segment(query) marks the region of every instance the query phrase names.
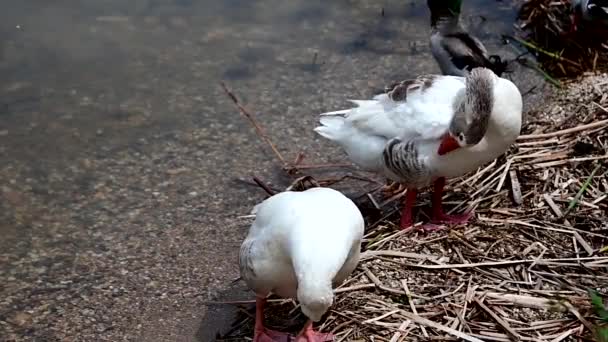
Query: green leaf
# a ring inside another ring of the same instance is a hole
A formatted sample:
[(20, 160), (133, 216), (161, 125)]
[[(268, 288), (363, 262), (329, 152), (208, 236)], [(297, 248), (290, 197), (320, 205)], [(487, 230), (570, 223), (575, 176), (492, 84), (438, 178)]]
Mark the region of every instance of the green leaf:
[(599, 342), (608, 342), (608, 328), (606, 327), (600, 327), (602, 328), (598, 328), (597, 333)]
[[(605, 307), (603, 302), (603, 298), (594, 290), (589, 290), (590, 299), (595, 311), (598, 315), (602, 321), (604, 321), (608, 322), (608, 312)], [(606, 332), (608, 333), (608, 328), (602, 328), (607, 330)]]

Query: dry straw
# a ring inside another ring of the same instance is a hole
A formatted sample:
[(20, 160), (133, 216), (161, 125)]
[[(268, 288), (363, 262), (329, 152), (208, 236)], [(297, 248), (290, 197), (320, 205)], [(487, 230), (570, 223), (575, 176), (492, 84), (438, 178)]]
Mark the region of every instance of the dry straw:
[(571, 0), (518, 0), (519, 8), (519, 20), (516, 27), (519, 31), (520, 38), (515, 38), (518, 42), (536, 55), (544, 71), (548, 72), (552, 77), (577, 76), (586, 71), (599, 71), (604, 72), (608, 70), (608, 30), (605, 26), (589, 24), (580, 26), (578, 31), (572, 32), (571, 27), (572, 21), (571, 17), (572, 11)]
[[(572, 103), (561, 107), (573, 112), (564, 120), (549, 119), (541, 125), (527, 125), (516, 143), (504, 156), (473, 173), (451, 181), (445, 201), (453, 204), (454, 211), (476, 206), (476, 219), (467, 225), (431, 234), (420, 232), (415, 227), (402, 231), (396, 227), (403, 191), (387, 199), (377, 188), (359, 197), (361, 206), (371, 208), (364, 243), (361, 263), (352, 275), (336, 292), (335, 303), (319, 327), (322, 331), (335, 333), (336, 341), (425, 341), (438, 340), (493, 341), (568, 341), (584, 338), (591, 341), (597, 320), (591, 308), (587, 289), (596, 289), (606, 294), (608, 289), (608, 207), (608, 110), (607, 82), (594, 81), (586, 82), (575, 96), (561, 96)], [(296, 302), (281, 300), (272, 303), (267, 310), (268, 321), (277, 328), (297, 331), (297, 324), (288, 319), (300, 314)], [(243, 309), (243, 316), (231, 333), (218, 340), (242, 340), (252, 336), (252, 313)], [(319, 180), (322, 185), (334, 184), (348, 177), (339, 177), (333, 181)], [(361, 184), (369, 186), (369, 178), (353, 176)]]

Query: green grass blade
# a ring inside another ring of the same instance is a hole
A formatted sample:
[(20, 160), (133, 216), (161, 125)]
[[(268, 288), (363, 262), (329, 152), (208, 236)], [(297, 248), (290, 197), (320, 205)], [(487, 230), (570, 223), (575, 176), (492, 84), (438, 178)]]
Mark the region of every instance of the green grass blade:
[(569, 204), (567, 209), (563, 216), (564, 217), (566, 217), (569, 213), (578, 203), (580, 199), (590, 184), (592, 179), (600, 168), (601, 164), (594, 169), (581, 188)]

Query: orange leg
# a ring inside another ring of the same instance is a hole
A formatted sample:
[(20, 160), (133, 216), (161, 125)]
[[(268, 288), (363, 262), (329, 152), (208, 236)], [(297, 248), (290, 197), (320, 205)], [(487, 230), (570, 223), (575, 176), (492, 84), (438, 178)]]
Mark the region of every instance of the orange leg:
[(442, 229), (437, 224), (460, 224), (467, 223), (473, 215), (473, 211), (465, 212), (464, 214), (452, 215), (445, 214), (443, 209), (442, 198), (443, 190), (445, 186), (445, 178), (439, 178), (434, 183), (434, 190), (432, 196), (432, 212), (430, 224), (423, 225), (423, 229), (430, 231)]
[(412, 226), (414, 224), (413, 219), (413, 207), (416, 201), (417, 190), (412, 188), (407, 190), (406, 196), (400, 222), (401, 229), (405, 229)]
[(393, 182), (389, 180), (381, 189), (382, 193), (385, 198), (389, 198), (403, 191), (403, 186), (402, 184), (397, 182)]
[(291, 340), (289, 334), (275, 331), (268, 329), (264, 326), (264, 317), (263, 313), (264, 307), (266, 303), (266, 298), (256, 297), (256, 317), (253, 342), (287, 342)]
[(333, 335), (329, 333), (323, 333), (317, 332), (313, 330), (312, 321), (309, 320), (299, 335), (295, 337), (295, 342), (326, 342), (333, 341)]

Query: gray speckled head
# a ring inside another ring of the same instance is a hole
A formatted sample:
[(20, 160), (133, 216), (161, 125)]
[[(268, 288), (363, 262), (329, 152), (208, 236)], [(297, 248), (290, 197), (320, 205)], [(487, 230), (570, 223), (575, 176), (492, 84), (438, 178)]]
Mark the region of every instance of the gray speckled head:
[(455, 104), (455, 114), (450, 125), (449, 132), (458, 142), (462, 146), (470, 146), (479, 143), (485, 135), (494, 103), (493, 88), (495, 74), (490, 69), (484, 68), (474, 68), (466, 79), (466, 86), (463, 94), (457, 98), (459, 98)]
[(469, 124), (466, 120), (470, 117), (466, 113), (465, 103), (466, 99), (465, 89), (463, 89), (460, 94), (457, 95), (454, 105), (454, 111), (455, 113), (450, 124), (449, 133), (455, 138), (456, 138), (460, 146), (462, 147), (467, 145), (466, 138), (464, 134)]

